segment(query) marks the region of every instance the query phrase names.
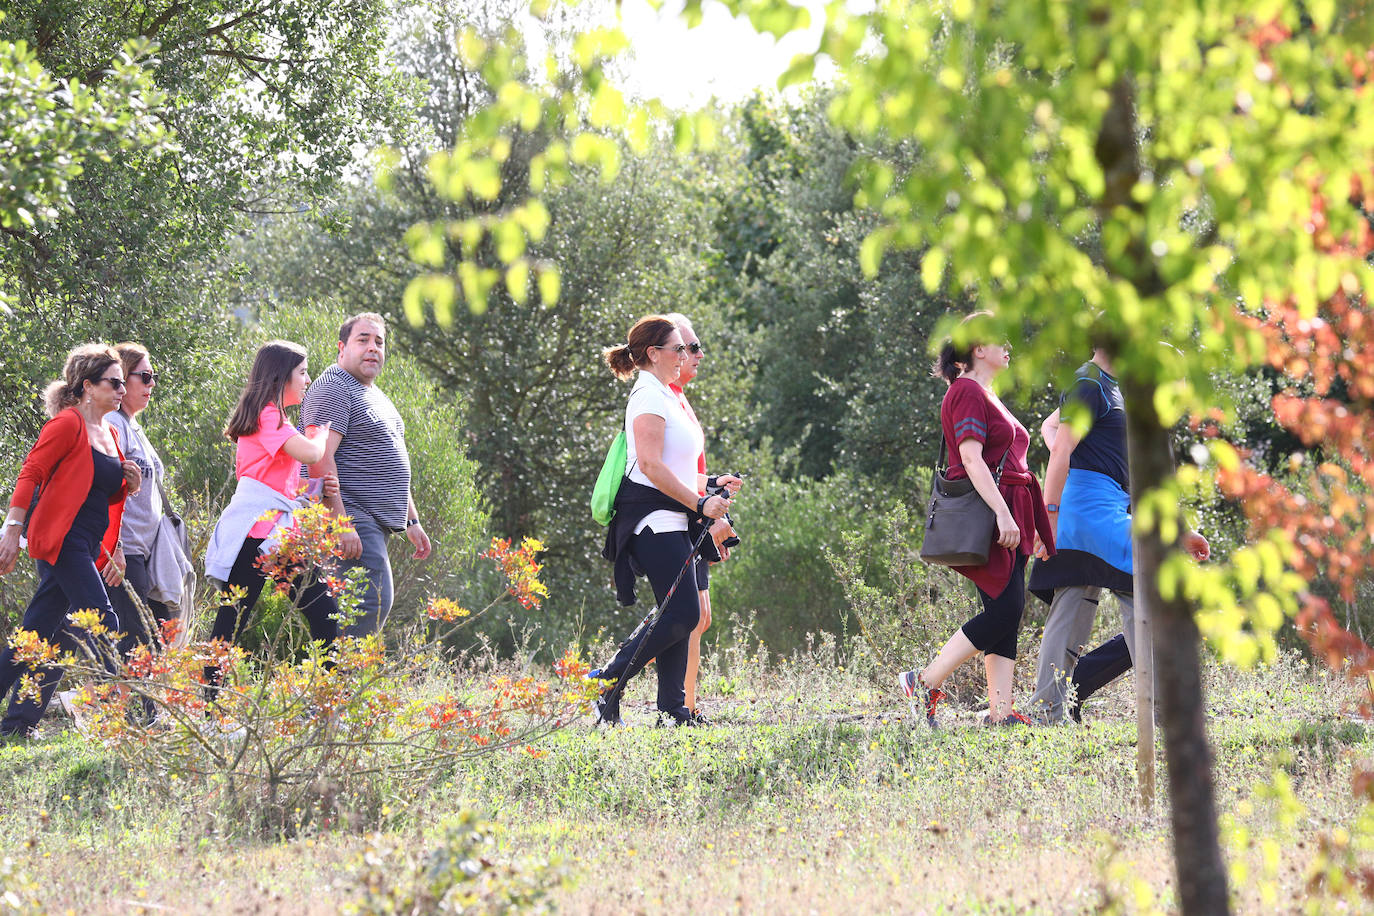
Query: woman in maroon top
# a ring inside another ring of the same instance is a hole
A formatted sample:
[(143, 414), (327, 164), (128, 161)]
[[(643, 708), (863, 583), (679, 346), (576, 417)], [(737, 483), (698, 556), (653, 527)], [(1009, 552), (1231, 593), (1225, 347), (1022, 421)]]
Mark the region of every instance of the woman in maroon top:
[[(1039, 536), (1049, 554), (1054, 554), (1053, 536), (1038, 482), (1026, 464), (1030, 435), (992, 391), (991, 380), (1010, 364), (1011, 345), (978, 343), (961, 347), (946, 339), (933, 372), (950, 384), (941, 406), (942, 430), (949, 449), (947, 477), (969, 477), (978, 493), (996, 514), (996, 529), (986, 565), (954, 568), (976, 584), (984, 610), (957, 630), (925, 670), (901, 672), (897, 679), (907, 698), (921, 697), (927, 721), (934, 728), (936, 704), (947, 695), (940, 688), (948, 675), (978, 652), (983, 652), (990, 702), (989, 725), (1029, 724), (1029, 720), (1012, 708), (1012, 682), (1018, 632), (1025, 601), (1025, 565)], [(988, 316), (978, 312), (964, 322)]]

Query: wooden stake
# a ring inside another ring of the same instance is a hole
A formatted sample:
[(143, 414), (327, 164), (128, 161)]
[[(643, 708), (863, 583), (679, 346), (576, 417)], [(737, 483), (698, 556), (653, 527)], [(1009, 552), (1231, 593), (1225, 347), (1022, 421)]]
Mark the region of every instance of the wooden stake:
[(1146, 809), (1153, 806), (1156, 786), (1155, 755), (1155, 685), (1153, 651), (1153, 631), (1147, 590), (1142, 583), (1138, 550), (1132, 550), (1135, 555), (1134, 600), (1134, 639), (1137, 657), (1133, 659), (1137, 713), (1138, 740), (1137, 745), (1137, 771), (1141, 803)]

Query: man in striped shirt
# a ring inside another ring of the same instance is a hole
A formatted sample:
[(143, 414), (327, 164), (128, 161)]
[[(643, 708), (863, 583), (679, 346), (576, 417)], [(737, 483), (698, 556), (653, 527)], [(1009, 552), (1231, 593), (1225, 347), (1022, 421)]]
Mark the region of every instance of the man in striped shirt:
[(364, 313), (350, 318), (340, 326), (337, 364), (324, 371), (308, 389), (302, 407), (302, 421), (305, 428), (331, 423), (324, 458), (309, 469), (311, 478), (335, 473), (339, 481), (339, 494), (326, 499), (334, 513), (351, 517), (354, 531), (342, 537), (342, 554), (346, 567), (362, 567), (367, 579), (357, 618), (345, 628), (345, 636), (363, 636), (379, 631), (393, 603), (393, 583), (387, 542), (391, 534), (404, 531), (414, 548), (414, 558), (423, 559), (431, 555), (431, 543), (419, 520), (411, 489), (411, 468), (405, 441), (405, 424), (388, 397), (374, 384), (385, 362), (385, 321), (376, 313)]

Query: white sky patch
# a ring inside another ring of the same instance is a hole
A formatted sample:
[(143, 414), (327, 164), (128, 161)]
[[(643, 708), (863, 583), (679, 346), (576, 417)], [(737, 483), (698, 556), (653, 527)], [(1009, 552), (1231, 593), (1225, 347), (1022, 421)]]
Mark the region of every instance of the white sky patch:
[[(690, 30), (679, 16), (683, 4), (678, 0), (669, 0), (662, 11), (654, 11), (645, 0), (622, 0), (620, 7), (621, 25), (630, 41), (630, 52), (618, 69), (626, 75), (625, 91), (642, 99), (657, 98), (674, 108), (700, 108), (714, 97), (725, 102), (740, 102), (758, 89), (775, 93), (777, 80), (798, 53), (813, 53), (818, 45), (825, 14), (822, 0), (803, 0), (812, 15), (809, 29), (789, 34), (780, 41), (754, 31), (747, 19), (734, 20), (719, 4), (706, 3), (701, 25)], [(820, 66), (816, 75), (824, 77), (826, 68)]]

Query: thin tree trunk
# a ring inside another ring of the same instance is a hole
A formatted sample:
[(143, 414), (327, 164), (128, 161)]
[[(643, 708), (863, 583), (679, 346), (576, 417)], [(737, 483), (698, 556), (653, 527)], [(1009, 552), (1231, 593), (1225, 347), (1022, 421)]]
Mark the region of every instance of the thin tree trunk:
[[(1162, 727), (1164, 736), (1179, 904), (1183, 914), (1217, 914), (1230, 912), (1226, 873), (1220, 850), (1212, 780), (1212, 754), (1205, 727), (1197, 626), (1189, 602), (1180, 598), (1165, 600), (1158, 591), (1159, 570), (1169, 548), (1177, 546), (1163, 543), (1158, 527), (1136, 532), (1137, 595), (1151, 615)], [(1127, 411), (1129, 463), (1133, 502), (1168, 479), (1174, 473), (1169, 431), (1163, 427), (1154, 407), (1154, 384), (1122, 379)]]
[(1134, 560), (1134, 634), (1135, 654), (1133, 658), (1135, 689), (1137, 708), (1137, 772), (1142, 806), (1147, 809), (1153, 806), (1156, 794), (1156, 742), (1155, 737), (1156, 703), (1154, 664), (1154, 640), (1150, 606), (1138, 556)]

